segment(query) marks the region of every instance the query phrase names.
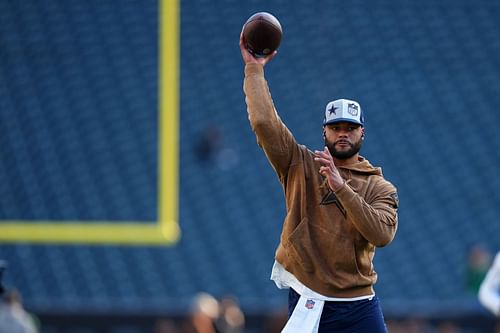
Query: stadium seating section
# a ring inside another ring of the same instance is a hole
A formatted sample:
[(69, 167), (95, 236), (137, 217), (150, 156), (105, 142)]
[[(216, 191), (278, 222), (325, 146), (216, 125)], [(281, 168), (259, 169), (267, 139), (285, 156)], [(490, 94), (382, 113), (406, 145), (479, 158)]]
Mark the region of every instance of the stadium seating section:
[[(398, 187), (400, 202), (398, 235), (391, 245), (377, 250), (375, 266), (380, 276), (375, 290), (390, 311), (445, 309), (476, 309), (480, 306), (465, 285), (469, 249), (479, 243), (492, 253), (500, 249), (500, 138), (497, 134), (500, 115), (500, 2), (479, 0), (363, 1), (266, 1), (180, 1), (180, 163), (179, 224), (183, 233), (179, 242), (171, 246), (153, 246), (5, 243), (0, 245), (0, 258), (9, 261), (5, 284), (19, 288), (28, 308), (46, 311), (185, 312), (196, 292), (205, 291), (217, 296), (234, 294), (247, 312), (265, 311), (283, 305), (285, 295), (268, 279), (285, 211), (281, 186), (249, 127), (242, 88), (243, 66), (238, 47), (240, 28), (248, 16), (263, 9), (279, 17), (285, 33), (277, 56), (265, 69), (277, 110), (298, 141), (313, 149), (322, 148), (322, 113), (327, 101), (341, 97), (357, 99), (365, 111), (367, 139), (362, 152), (373, 164), (382, 166), (385, 176)], [(143, 221), (154, 224), (157, 218), (158, 106), (158, 1), (132, 1), (22, 1), (0, 1), (0, 185), (0, 221), (90, 221)]]

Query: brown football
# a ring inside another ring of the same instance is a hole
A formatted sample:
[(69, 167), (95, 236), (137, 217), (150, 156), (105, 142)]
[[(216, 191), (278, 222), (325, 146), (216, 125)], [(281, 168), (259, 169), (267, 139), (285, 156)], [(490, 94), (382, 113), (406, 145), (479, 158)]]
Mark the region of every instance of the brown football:
[(243, 30), (245, 45), (249, 52), (258, 57), (264, 57), (277, 50), (280, 44), (283, 32), (280, 22), (272, 14), (265, 12), (258, 12), (251, 16), (244, 25)]

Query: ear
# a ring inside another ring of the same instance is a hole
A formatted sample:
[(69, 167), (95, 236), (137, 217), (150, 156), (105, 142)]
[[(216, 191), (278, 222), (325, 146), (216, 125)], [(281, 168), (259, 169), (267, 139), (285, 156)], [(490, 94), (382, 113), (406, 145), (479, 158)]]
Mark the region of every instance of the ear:
[(361, 139), (364, 139), (365, 137), (365, 129), (366, 128), (362, 127), (362, 132)]

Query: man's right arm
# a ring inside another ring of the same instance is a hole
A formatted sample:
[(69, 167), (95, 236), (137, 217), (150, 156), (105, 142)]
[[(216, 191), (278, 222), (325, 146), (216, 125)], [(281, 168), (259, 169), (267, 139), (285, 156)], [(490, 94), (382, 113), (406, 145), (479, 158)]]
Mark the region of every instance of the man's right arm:
[(267, 157), (280, 177), (281, 178), (286, 175), (289, 166), (291, 162), (293, 152), (296, 145), (295, 139), (279, 117), (274, 106), (267, 82), (264, 76), (264, 66), (276, 53), (264, 58), (254, 58), (244, 47), (244, 43), (242, 37), (240, 39), (240, 47), (245, 65), (245, 69), (244, 90), (246, 97), (248, 115), (252, 129), (256, 135), (258, 144), (262, 147), (265, 152)]

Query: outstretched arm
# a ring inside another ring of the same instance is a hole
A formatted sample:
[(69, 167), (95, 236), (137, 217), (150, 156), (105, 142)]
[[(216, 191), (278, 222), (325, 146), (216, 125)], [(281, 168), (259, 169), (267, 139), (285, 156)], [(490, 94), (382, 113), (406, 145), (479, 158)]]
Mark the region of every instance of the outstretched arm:
[(252, 129), (256, 135), (258, 144), (264, 151), (268, 159), (279, 176), (281, 180), (286, 176), (292, 158), (293, 152), (297, 150), (297, 145), (291, 133), (281, 120), (275, 108), (267, 82), (264, 76), (264, 66), (278, 53), (275, 51), (270, 55), (263, 57), (254, 57), (245, 47), (244, 35), (240, 34), (240, 44), (239, 42), (242, 58), (245, 64), (244, 92), (245, 92), (248, 116)]

